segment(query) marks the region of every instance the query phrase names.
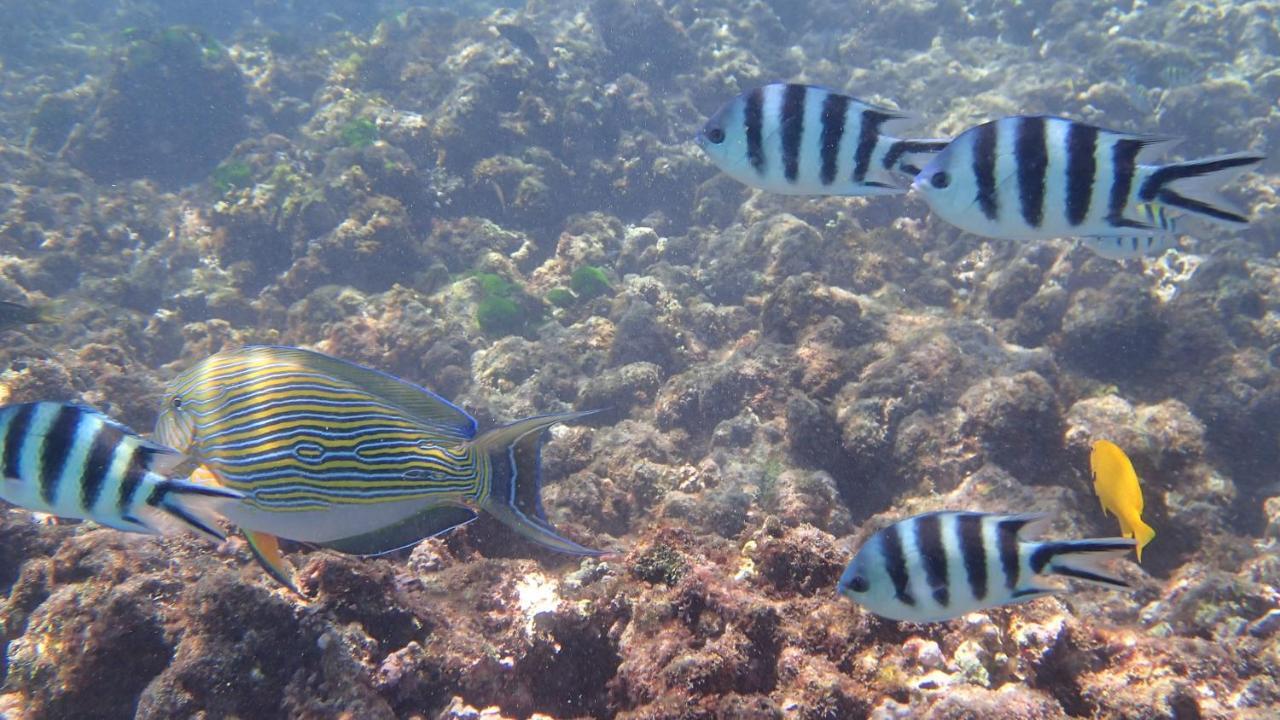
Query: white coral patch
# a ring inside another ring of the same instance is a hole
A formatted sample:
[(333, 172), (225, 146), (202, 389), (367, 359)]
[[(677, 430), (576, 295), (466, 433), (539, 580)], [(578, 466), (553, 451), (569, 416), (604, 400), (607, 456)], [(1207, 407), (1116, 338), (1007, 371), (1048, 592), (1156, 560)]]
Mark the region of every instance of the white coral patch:
[(526, 576), (517, 583), (516, 588), (518, 606), (526, 621), (526, 630), (531, 636), (534, 631), (534, 624), (536, 615), (547, 612), (555, 612), (560, 606), (562, 599), (558, 594), (559, 582), (540, 573), (533, 573)]

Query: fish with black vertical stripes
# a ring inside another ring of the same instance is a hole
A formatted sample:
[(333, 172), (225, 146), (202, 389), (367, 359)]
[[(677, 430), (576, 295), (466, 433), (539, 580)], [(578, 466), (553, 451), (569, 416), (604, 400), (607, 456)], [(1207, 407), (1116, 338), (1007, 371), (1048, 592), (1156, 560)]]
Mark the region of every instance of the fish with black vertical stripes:
[(166, 389), (155, 437), (182, 450), (202, 465), (196, 475), (216, 485), (245, 493), (246, 499), (225, 513), (244, 533), (255, 556), (272, 577), (293, 589), (292, 575), (279, 549), (278, 538), (306, 542), (350, 554), (375, 555), (396, 550), (473, 521), (482, 510), (537, 544), (567, 554), (592, 556), (604, 554), (564, 537), (548, 521), (541, 502), (540, 451), (547, 428), (591, 413), (577, 412), (531, 417), (478, 434), (476, 419), (442, 397), (393, 376), (309, 350), (286, 347), (252, 346), (209, 356), (173, 380)]
[(1155, 256), (1178, 246), (1178, 228), (1177, 219), (1173, 217), (1162, 207), (1152, 203), (1139, 205), (1138, 211), (1141, 220), (1157, 229), (1140, 234), (1108, 236), (1095, 236), (1080, 238), (1079, 243), (1101, 257), (1115, 260), (1122, 260)]
[(65, 518), (86, 519), (119, 530), (148, 534), (163, 534), (185, 529), (217, 542), (226, 539), (214, 516), (244, 497), (239, 491), (190, 483), (166, 477), (186, 459), (178, 451), (149, 442), (91, 407), (51, 402), (31, 402), (0, 407), (0, 467), (3, 471), (0, 498), (26, 509)]
[(749, 90), (721, 107), (705, 124), (696, 137), (696, 142), (722, 171), (744, 184), (776, 193), (795, 195), (836, 195), (855, 196), (905, 193), (910, 176), (915, 175), (928, 157), (942, 150), (948, 141), (900, 139), (889, 135), (918, 122), (912, 114), (872, 105), (855, 98), (812, 85), (775, 83)]
[(1142, 205), (1154, 203), (1168, 210), (1230, 228), (1247, 226), (1248, 217), (1217, 195), (1217, 188), (1266, 159), (1258, 153), (1245, 152), (1161, 165), (1148, 163), (1179, 141), (1172, 139), (1121, 132), (1063, 118), (1040, 116), (1013, 116), (981, 124), (965, 131), (929, 161), (912, 182), (936, 215), (968, 232), (996, 239), (1031, 240), (1064, 237), (1106, 237), (1160, 234), (1160, 228), (1142, 215)]
[(1043, 581), (1050, 576), (1074, 578), (1114, 589), (1129, 589), (1127, 582), (1106, 572), (1100, 563), (1120, 556), (1134, 548), (1134, 539), (1114, 538), (1058, 541), (1036, 541), (1023, 538), (1036, 536), (1049, 523), (1045, 514), (998, 514), (946, 511), (920, 514), (892, 524), (873, 535), (859, 549), (839, 580), (838, 592), (875, 614), (893, 620), (924, 623), (946, 621), (977, 610), (1026, 601), (1058, 592), (1062, 589)]

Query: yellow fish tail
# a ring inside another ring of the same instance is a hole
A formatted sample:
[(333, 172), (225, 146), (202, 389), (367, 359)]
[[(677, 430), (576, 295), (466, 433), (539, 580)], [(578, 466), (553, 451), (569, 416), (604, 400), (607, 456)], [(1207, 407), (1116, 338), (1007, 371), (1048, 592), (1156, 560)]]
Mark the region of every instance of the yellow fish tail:
[(1139, 518), (1133, 518), (1129, 524), (1132, 530), (1132, 534), (1137, 542), (1135, 549), (1138, 561), (1141, 562), (1143, 548), (1154, 538), (1156, 533), (1151, 527), (1147, 525)]

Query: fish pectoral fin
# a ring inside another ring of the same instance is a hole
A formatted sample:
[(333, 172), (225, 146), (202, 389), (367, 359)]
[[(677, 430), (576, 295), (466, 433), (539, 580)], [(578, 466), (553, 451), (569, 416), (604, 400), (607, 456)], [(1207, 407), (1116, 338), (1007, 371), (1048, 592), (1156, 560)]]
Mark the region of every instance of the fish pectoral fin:
[(317, 545), (344, 553), (365, 556), (380, 555), (411, 546), (427, 538), (435, 536), (471, 522), (477, 518), (476, 512), (464, 507), (449, 505), (436, 505), (383, 528), (369, 532), (336, 540), (317, 543)]
[(292, 568), (284, 558), (279, 545), (279, 540), (276, 536), (256, 531), (242, 530), (248, 544), (252, 555), (268, 575), (297, 595), (302, 595), (294, 583)]

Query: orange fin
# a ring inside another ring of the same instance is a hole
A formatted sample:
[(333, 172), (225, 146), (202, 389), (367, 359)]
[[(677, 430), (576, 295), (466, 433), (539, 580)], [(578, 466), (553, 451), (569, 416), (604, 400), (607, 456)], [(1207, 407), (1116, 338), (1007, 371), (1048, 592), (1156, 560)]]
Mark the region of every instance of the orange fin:
[(302, 595), (293, 582), (293, 576), (291, 567), (285, 560), (281, 552), (277, 536), (255, 531), (241, 530), (248, 542), (252, 554), (268, 575), (296, 594)]

